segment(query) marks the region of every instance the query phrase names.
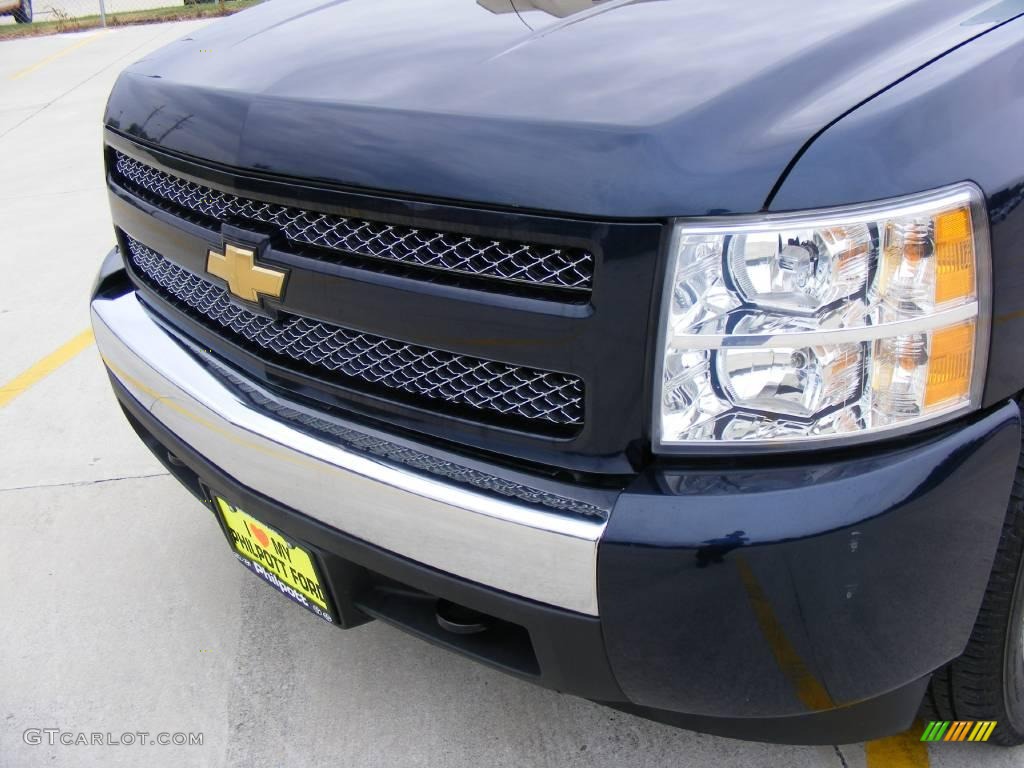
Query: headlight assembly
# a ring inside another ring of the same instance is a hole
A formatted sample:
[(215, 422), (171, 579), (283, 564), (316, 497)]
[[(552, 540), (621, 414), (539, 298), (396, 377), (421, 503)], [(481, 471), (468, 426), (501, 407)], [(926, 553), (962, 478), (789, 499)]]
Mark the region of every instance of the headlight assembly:
[(923, 426), (967, 412), (979, 406), (988, 342), (989, 262), (987, 217), (981, 192), (971, 184), (881, 203), (795, 214), (767, 215), (752, 219), (680, 220), (675, 224), (662, 310), (655, 405), (655, 449), (665, 451), (730, 444), (796, 447), (830, 441), (847, 441)]

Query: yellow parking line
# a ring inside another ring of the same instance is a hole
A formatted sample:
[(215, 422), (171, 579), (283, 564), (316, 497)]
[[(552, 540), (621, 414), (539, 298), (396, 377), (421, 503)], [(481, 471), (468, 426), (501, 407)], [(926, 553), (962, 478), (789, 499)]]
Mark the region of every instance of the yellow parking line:
[(101, 38), (105, 33), (100, 32), (87, 37), (61, 50), (10, 76), (9, 80), (17, 80), (28, 75), (49, 64)]
[(927, 744), (920, 740), (925, 725), (918, 720), (908, 731), (894, 736), (872, 741), (865, 744), (866, 768), (926, 768), (930, 765)]
[(0, 386), (0, 410), (7, 405), (18, 396), (47, 376), (55, 371), (93, 343), (94, 339), (92, 330), (86, 330), (28, 368), (9, 382)]
[(825, 687), (809, 669), (787, 636), (771, 605), (771, 601), (760, 584), (751, 567), (743, 557), (736, 557), (734, 561), (739, 573), (740, 579), (746, 590), (756, 620), (772, 652), (781, 671), (792, 684), (799, 699), (810, 711), (820, 711), (833, 708), (835, 704)]
[[(747, 594), (755, 617), (780, 669), (793, 685), (798, 697), (809, 710), (818, 711), (834, 708), (835, 704), (825, 687), (809, 669), (785, 633), (772, 608), (770, 600), (747, 561), (742, 557), (736, 557), (734, 561)], [(917, 721), (910, 730), (898, 735), (865, 743), (866, 768), (929, 768), (927, 745), (919, 740), (924, 725)]]

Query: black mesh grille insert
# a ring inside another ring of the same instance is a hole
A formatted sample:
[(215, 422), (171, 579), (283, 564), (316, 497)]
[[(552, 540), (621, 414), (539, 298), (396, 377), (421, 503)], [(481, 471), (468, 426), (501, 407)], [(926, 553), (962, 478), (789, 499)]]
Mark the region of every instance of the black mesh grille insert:
[(179, 215), (198, 215), (212, 222), (270, 227), (279, 231), (292, 243), (315, 246), (328, 251), (429, 270), (433, 274), (461, 275), (493, 283), (497, 291), (502, 284), (523, 285), (585, 295), (590, 293), (594, 263), (593, 254), (578, 248), (563, 248), (402, 226), (353, 218), (238, 197), (169, 174), (114, 150), (113, 174), (119, 184), (140, 198)]
[(584, 408), (583, 383), (579, 378), (565, 374), (525, 368), (409, 344), (294, 315), (282, 315), (276, 320), (254, 313), (232, 302), (224, 289), (180, 267), (132, 238), (126, 238), (132, 267), (148, 285), (192, 317), (271, 359), (299, 364), (329, 377), (372, 385), (379, 390), (401, 393), (527, 422), (574, 426), (582, 425)]

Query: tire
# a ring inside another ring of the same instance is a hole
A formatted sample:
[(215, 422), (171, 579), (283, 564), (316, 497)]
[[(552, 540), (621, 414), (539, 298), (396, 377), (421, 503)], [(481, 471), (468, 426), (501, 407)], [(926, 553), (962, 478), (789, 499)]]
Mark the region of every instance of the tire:
[(13, 14), (17, 23), (32, 23), (33, 17), (32, 0), (21, 0), (21, 5)]
[(925, 719), (957, 721), (996, 721), (997, 725), (988, 741), (1003, 746), (1014, 746), (1024, 743), (1024, 559), (1024, 445), (1016, 474), (1000, 541), (993, 568), (976, 624), (964, 653), (933, 676), (922, 706)]

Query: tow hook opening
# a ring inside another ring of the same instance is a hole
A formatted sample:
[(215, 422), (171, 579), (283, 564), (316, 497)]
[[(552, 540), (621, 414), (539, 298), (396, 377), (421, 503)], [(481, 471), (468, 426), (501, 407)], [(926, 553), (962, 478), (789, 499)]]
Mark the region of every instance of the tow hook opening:
[(491, 627), (492, 618), (482, 613), (444, 599), (438, 599), (436, 606), (436, 619), (439, 626), (449, 632), (462, 635), (469, 635), (482, 633)]

